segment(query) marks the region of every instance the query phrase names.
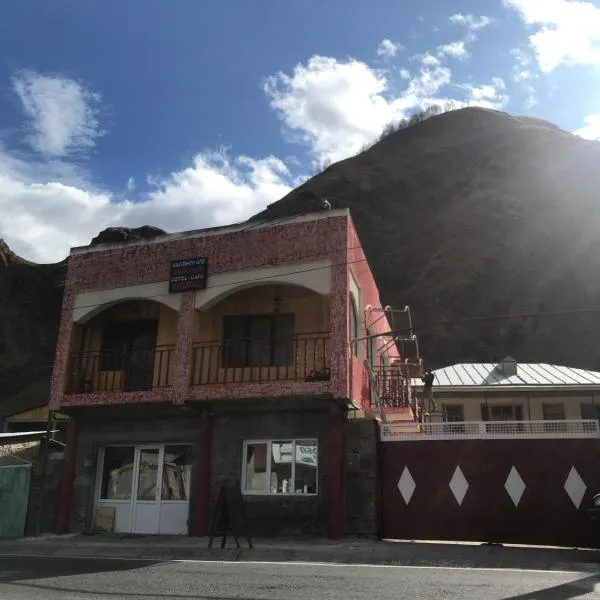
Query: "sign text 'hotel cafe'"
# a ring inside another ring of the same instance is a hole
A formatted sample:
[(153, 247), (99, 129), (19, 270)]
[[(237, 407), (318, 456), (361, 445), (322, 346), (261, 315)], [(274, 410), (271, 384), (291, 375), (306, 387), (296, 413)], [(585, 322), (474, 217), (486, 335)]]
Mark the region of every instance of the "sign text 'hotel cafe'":
[(170, 265), (169, 284), (169, 293), (174, 293), (206, 289), (207, 283), (207, 257), (197, 257), (195, 258), (183, 259), (172, 261)]

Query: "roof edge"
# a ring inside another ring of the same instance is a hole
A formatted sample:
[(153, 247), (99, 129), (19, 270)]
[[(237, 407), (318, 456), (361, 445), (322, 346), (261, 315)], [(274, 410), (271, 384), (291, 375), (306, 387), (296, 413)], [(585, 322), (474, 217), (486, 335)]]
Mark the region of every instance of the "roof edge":
[(110, 250), (161, 243), (198, 237), (214, 237), (225, 234), (283, 226), (295, 223), (315, 221), (331, 218), (338, 218), (342, 217), (351, 218), (349, 209), (344, 208), (303, 214), (260, 221), (246, 221), (235, 224), (169, 233), (150, 239), (119, 243), (79, 246), (70, 248), (69, 256), (88, 254)]

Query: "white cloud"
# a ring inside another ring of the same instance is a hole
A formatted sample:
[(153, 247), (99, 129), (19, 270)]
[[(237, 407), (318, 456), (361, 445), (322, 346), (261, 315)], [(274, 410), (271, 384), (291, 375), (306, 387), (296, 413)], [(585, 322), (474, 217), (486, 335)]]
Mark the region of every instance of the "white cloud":
[(405, 48), (402, 44), (396, 43), (388, 39), (383, 39), (380, 43), (377, 49), (377, 54), (385, 58), (391, 58), (395, 57), (398, 52), (404, 50)]
[(531, 108), (537, 104), (537, 89), (535, 84), (540, 78), (539, 72), (535, 63), (535, 59), (527, 52), (520, 48), (512, 48), (509, 53), (514, 57), (515, 62), (511, 69), (511, 78), (526, 94), (525, 104), (526, 108)]
[(582, 138), (590, 140), (600, 140), (600, 114), (593, 114), (585, 117), (583, 126), (572, 133)]
[(595, 6), (592, 2), (571, 0), (503, 0), (505, 6), (518, 12), (523, 22), (535, 31), (528, 38), (541, 70), (546, 73), (550, 72), (562, 65), (600, 65), (600, 7)]
[(438, 47), (438, 56), (449, 56), (456, 59), (460, 60), (464, 60), (472, 55), (470, 53), (466, 48), (466, 41), (464, 40), (457, 41), (442, 45)]
[(474, 31), (487, 27), (493, 23), (493, 19), (486, 16), (477, 17), (471, 14), (464, 14), (458, 13), (449, 17), (449, 21), (454, 24), (461, 25), (468, 28), (469, 30)]
[(99, 95), (91, 93), (74, 80), (59, 76), (42, 75), (32, 71), (22, 71), (13, 78), (13, 89), (20, 98), (24, 112), (30, 121), (28, 141), (35, 150), (49, 157), (62, 157), (74, 151), (90, 148), (101, 133), (97, 119), (97, 111), (96, 106), (100, 99)]
[[(235, 155), (224, 149), (199, 152), (186, 168), (164, 177), (140, 174), (151, 188), (149, 192), (138, 193), (138, 202), (125, 200), (108, 191), (95, 188), (68, 159), (30, 162), (0, 146), (0, 234), (14, 250), (29, 259), (45, 262), (63, 259), (71, 246), (87, 244), (94, 235), (107, 226), (137, 226), (150, 223), (171, 232), (242, 221), (285, 195), (303, 179), (304, 170), (291, 160), (284, 161), (274, 156), (260, 158)], [(505, 93), (500, 79), (485, 85), (462, 86), (452, 83), (452, 71), (438, 62), (422, 60), (412, 74), (406, 70), (378, 70), (357, 59), (338, 60), (330, 57), (315, 56), (286, 73), (278, 73), (265, 80), (264, 90), (272, 108), (283, 123), (285, 133), (308, 148), (309, 157), (318, 164), (352, 155), (376, 139), (387, 124), (406, 118), (413, 112), (454, 99), (456, 108), (467, 105), (498, 106), (504, 102)], [(463, 97), (457, 100), (444, 94), (445, 88), (459, 90)], [(122, 191), (126, 194), (137, 186), (133, 176)]]
[(265, 91), (270, 100), (272, 108), (276, 111), (293, 139), (306, 145), (319, 163), (339, 160), (359, 151), (362, 147), (376, 139), (386, 124), (404, 118), (410, 109), (419, 109), (427, 104), (437, 92), (451, 81), (451, 70), (441, 66), (421, 68), (420, 72), (407, 82), (403, 90), (394, 92), (386, 73), (373, 69), (363, 62), (353, 59), (339, 61), (330, 57), (314, 56), (305, 64), (298, 64), (290, 75), (281, 72), (267, 79), (265, 85)]
[(486, 108), (497, 109), (503, 108), (508, 102), (509, 98), (506, 92), (506, 86), (503, 80), (497, 77), (492, 77), (491, 83), (482, 85), (462, 84), (459, 86), (467, 92), (467, 104), (474, 105)]
[(88, 244), (91, 238), (107, 226), (154, 224), (169, 231), (185, 230), (229, 223), (244, 220), (290, 191), (293, 183), (291, 175), (284, 163), (273, 157), (257, 160), (246, 157), (230, 158), (226, 151), (198, 153), (189, 167), (155, 183), (155, 188), (140, 202), (119, 201), (109, 192), (65, 184), (55, 181), (45, 183), (31, 182), (17, 172), (0, 171), (0, 238), (4, 238), (14, 251), (30, 259), (45, 262), (63, 260), (69, 247)]
[(441, 65), (440, 59), (428, 52), (420, 54), (417, 54), (411, 57), (410, 56), (410, 60), (418, 60), (425, 67), (436, 67)]

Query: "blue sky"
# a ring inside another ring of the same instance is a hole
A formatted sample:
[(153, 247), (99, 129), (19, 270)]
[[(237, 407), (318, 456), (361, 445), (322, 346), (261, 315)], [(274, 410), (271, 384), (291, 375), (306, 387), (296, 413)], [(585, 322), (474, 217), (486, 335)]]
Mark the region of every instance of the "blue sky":
[(301, 2), (225, 0), (219, 3), (196, 0), (64, 0), (21, 0), (0, 5), (0, 234), (20, 255), (43, 262), (63, 259), (71, 246), (82, 245), (105, 226), (153, 224), (172, 231), (243, 220), (286, 193), (325, 163), (349, 156), (376, 137), (384, 126), (433, 103), (452, 100), (458, 105), (478, 105), (547, 119), (586, 138), (600, 138), (600, 3), (575, 0), (402, 1), (308, 0)]

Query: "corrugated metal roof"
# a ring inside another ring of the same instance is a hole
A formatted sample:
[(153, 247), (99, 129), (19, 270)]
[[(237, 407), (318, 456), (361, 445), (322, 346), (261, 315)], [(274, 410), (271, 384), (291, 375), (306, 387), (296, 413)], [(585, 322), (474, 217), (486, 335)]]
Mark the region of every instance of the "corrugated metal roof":
[[(592, 387), (600, 387), (600, 372), (541, 363), (517, 363), (517, 375), (507, 375), (502, 372), (501, 365), (490, 363), (460, 363), (432, 371), (435, 375), (434, 388), (500, 388), (544, 387), (548, 386), (564, 388), (577, 388), (581, 386)], [(422, 386), (422, 381), (418, 378), (412, 380), (412, 384), (418, 387)]]

